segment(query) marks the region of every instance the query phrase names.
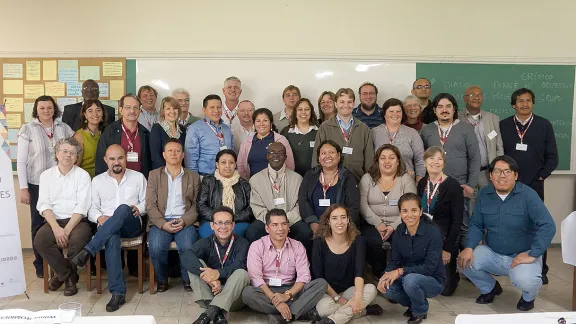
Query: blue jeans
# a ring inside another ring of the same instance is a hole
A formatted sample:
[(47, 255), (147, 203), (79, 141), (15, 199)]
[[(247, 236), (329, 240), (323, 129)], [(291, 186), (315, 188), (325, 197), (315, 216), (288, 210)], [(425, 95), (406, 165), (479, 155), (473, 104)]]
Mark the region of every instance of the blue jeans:
[(105, 255), (108, 277), (108, 282), (109, 292), (113, 293), (126, 295), (126, 285), (122, 270), (121, 249), (121, 238), (134, 238), (141, 234), (141, 222), (140, 217), (135, 217), (130, 206), (122, 204), (114, 212), (114, 214), (99, 227), (94, 237), (85, 247), (93, 256), (105, 246)]
[(386, 298), (396, 301), (403, 306), (408, 307), (416, 317), (427, 313), (429, 306), (427, 298), (432, 298), (440, 294), (444, 288), (444, 285), (433, 278), (433, 277), (415, 273), (411, 273), (399, 278), (393, 283), (383, 296)]
[[(239, 222), (234, 224), (233, 233), (242, 237), (245, 237), (245, 233), (250, 223), (246, 222)], [(211, 229), (210, 224), (210, 222), (205, 222), (205, 223), (201, 225), (198, 229), (198, 231), (200, 238), (204, 238), (209, 236), (213, 234), (215, 232)]]
[[(155, 279), (160, 283), (168, 283), (168, 277), (167, 272), (168, 264), (168, 255), (169, 247), (172, 241), (176, 241), (177, 248), (180, 255), (185, 249), (191, 249), (193, 244), (198, 240), (198, 234), (194, 226), (189, 225), (176, 233), (169, 233), (155, 226), (152, 226), (148, 234), (149, 254), (155, 270)], [(180, 261), (180, 266), (182, 278), (186, 282), (190, 282), (187, 271)]]
[(486, 294), (492, 291), (496, 283), (492, 275), (503, 276), (509, 276), (514, 286), (522, 290), (522, 296), (524, 300), (529, 302), (535, 299), (539, 290), (542, 285), (541, 275), (542, 269), (542, 257), (537, 258), (532, 264), (521, 264), (512, 269), (510, 266), (514, 257), (498, 254), (492, 250), (486, 245), (478, 245), (474, 250), (474, 260), (471, 268), (460, 269), (460, 271), (472, 281), (482, 294)]

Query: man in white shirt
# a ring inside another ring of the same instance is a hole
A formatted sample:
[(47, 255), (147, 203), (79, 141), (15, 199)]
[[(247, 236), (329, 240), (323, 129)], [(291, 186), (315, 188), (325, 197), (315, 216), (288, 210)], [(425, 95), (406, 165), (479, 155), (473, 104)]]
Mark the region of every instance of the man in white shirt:
[(224, 82), (224, 86), (222, 90), (225, 99), (222, 104), (222, 115), (221, 117), (224, 123), (232, 128), (232, 125), (239, 124), (237, 116), (238, 112), (239, 98), (242, 92), (242, 85), (240, 79), (234, 76), (229, 76)]
[(114, 144), (108, 147), (104, 159), (108, 167), (108, 171), (95, 177), (92, 182), (92, 203), (88, 215), (89, 220), (98, 224), (98, 231), (90, 242), (70, 261), (78, 266), (84, 266), (91, 255), (93, 257), (105, 246), (105, 254), (108, 276), (108, 287), (112, 297), (105, 309), (109, 312), (115, 311), (125, 302), (126, 286), (122, 270), (121, 249), (121, 238), (134, 238), (142, 233), (142, 221), (140, 216), (145, 213), (145, 198), (147, 182), (143, 174), (126, 168), (126, 153), (120, 145)]
[(253, 120), (253, 115), (255, 108), (254, 104), (249, 100), (242, 100), (238, 105), (238, 111), (237, 118), (240, 122), (232, 127), (232, 133), (234, 141), (234, 150), (238, 155), (241, 145), (247, 137), (251, 137), (255, 134), (255, 130)]
[(68, 259), (73, 258), (84, 246), (90, 240), (91, 234), (90, 226), (85, 219), (89, 209), (91, 200), (90, 196), (91, 192), (90, 177), (88, 173), (75, 165), (82, 149), (79, 144), (74, 138), (60, 139), (54, 148), (57, 165), (43, 172), (40, 177), (39, 184), (39, 196), (37, 206), (39, 213), (45, 218), (46, 222), (39, 230), (34, 240), (34, 246), (54, 271), (56, 275), (49, 281), (49, 290), (56, 291), (65, 283), (64, 296), (74, 296), (78, 291), (76, 284), (79, 278), (77, 272), (76, 267), (67, 260), (62, 253), (61, 249), (68, 249), (67, 255)]
[(277, 128), (277, 132), (280, 133), (284, 127), (289, 126), (289, 120), (292, 114), (292, 110), (294, 109), (296, 104), (301, 98), (301, 93), (299, 88), (293, 85), (289, 85), (283, 90), (282, 99), (286, 107), (281, 111), (273, 115), (274, 123)]

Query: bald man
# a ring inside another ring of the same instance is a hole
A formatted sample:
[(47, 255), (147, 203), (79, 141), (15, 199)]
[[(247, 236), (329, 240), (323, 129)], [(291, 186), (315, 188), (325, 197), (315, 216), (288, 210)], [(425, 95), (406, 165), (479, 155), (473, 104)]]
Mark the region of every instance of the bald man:
[(95, 177), (92, 182), (92, 203), (88, 215), (89, 220), (98, 224), (98, 230), (92, 240), (71, 261), (78, 266), (84, 266), (90, 256), (94, 257), (98, 251), (105, 247), (105, 254), (108, 276), (108, 287), (112, 297), (105, 309), (109, 312), (117, 311), (120, 306), (125, 303), (126, 285), (122, 270), (120, 238), (133, 238), (139, 236), (142, 232), (142, 224), (141, 215), (145, 213), (145, 201), (147, 182), (143, 174), (126, 168), (126, 152), (119, 144), (113, 144), (107, 148), (104, 159), (108, 167), (108, 171)]
[(247, 137), (251, 137), (255, 134), (255, 130), (253, 121), (252, 117), (255, 110), (254, 104), (249, 100), (242, 100), (238, 105), (237, 111), (238, 123), (233, 124), (232, 129), (232, 133), (234, 141), (234, 150), (238, 155), (241, 145)]
[[(81, 124), (80, 120), (82, 107), (82, 102), (77, 103), (65, 106), (63, 112), (62, 121), (67, 124), (75, 131), (76, 131), (80, 128)], [(94, 100), (99, 99), (99, 86), (97, 82), (91, 79), (87, 79), (82, 85), (82, 96), (84, 100)], [(116, 110), (112, 107), (107, 105), (103, 105), (106, 110), (108, 118), (105, 125), (107, 125), (115, 121)]]

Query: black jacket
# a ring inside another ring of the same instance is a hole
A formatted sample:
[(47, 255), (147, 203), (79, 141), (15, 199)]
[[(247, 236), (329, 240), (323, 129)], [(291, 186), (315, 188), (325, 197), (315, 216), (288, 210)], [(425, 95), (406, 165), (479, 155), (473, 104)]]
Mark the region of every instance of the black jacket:
[[(150, 133), (150, 143), (149, 143), (152, 166), (153, 170), (166, 165), (166, 162), (163, 156), (164, 147), (170, 138), (166, 132), (159, 123), (157, 123), (152, 126)], [(186, 130), (183, 126), (179, 125), (177, 126), (180, 128), (181, 134), (178, 140), (181, 144), (184, 151), (184, 147), (186, 135)]]
[[(440, 185), (438, 189), (437, 198), (434, 208), (430, 210), (434, 222), (439, 228), (444, 239), (443, 250), (453, 253), (457, 247), (464, 210), (464, 202), (463, 189), (456, 179), (452, 177), (447, 177)], [(425, 189), (429, 178), (425, 177), (418, 182), (417, 189), (417, 193), (421, 198), (425, 193)]]
[[(80, 127), (80, 118), (82, 106), (82, 102), (65, 106), (62, 117), (62, 121), (67, 124), (76, 132)], [(107, 120), (106, 125), (108, 125), (115, 121), (115, 116), (116, 112), (114, 108), (107, 105), (103, 105), (106, 110), (107, 116), (108, 116)]]
[[(100, 140), (99, 140), (96, 152), (95, 171), (95, 175), (98, 175), (107, 171), (108, 168), (104, 160), (105, 153), (108, 147), (113, 144), (121, 145), (122, 127), (121, 119), (107, 126), (102, 133)], [(141, 172), (147, 179), (150, 171), (152, 170), (151, 165), (151, 161), (149, 147), (149, 132), (145, 127), (138, 123), (138, 130), (140, 138), (141, 152), (141, 162), (142, 168)]]
[[(203, 177), (200, 192), (197, 197), (198, 221), (202, 224), (211, 221), (213, 210), (222, 206), (222, 197), (223, 187), (221, 182), (212, 175), (207, 175)], [(250, 198), (251, 188), (249, 182), (241, 178), (240, 178), (238, 182), (232, 186), (235, 196), (235, 209), (234, 222), (251, 222), (254, 218), (252, 210), (250, 206)]]
[[(353, 174), (346, 168), (340, 166), (339, 171), (338, 181), (336, 185), (337, 194), (335, 203), (339, 203), (343, 204), (349, 209), (350, 217), (358, 227), (359, 226), (360, 196), (358, 185)], [(314, 208), (312, 201), (312, 193), (319, 179), (321, 167), (317, 166), (308, 171), (304, 177), (300, 187), (298, 200), (300, 213), (301, 217), (307, 224), (319, 222), (319, 216), (315, 215)]]

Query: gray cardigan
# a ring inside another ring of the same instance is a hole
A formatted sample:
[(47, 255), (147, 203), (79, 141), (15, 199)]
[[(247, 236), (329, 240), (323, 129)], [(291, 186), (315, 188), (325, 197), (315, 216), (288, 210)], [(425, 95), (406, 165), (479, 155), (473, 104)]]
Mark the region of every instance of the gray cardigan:
[[(426, 170), (423, 157), (424, 153), (424, 148), (423, 143), (418, 131), (404, 125), (401, 125), (395, 138), (392, 144), (398, 148), (406, 165), (407, 170), (414, 172), (416, 176), (424, 177), (426, 174)], [(375, 151), (383, 145), (390, 143), (390, 135), (386, 129), (384, 123), (372, 129), (372, 137)]]

